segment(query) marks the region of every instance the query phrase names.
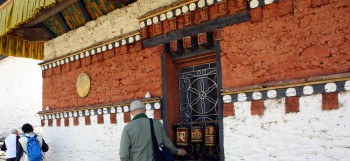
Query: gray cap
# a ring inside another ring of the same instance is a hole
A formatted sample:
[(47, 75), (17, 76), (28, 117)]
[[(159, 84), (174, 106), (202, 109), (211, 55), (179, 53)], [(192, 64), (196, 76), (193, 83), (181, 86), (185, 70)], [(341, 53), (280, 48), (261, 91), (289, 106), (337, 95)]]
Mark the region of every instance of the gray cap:
[(143, 102), (139, 100), (137, 100), (133, 101), (130, 105), (130, 111), (132, 111), (138, 109), (145, 108), (145, 106)]
[(17, 130), (18, 129), (12, 128), (9, 130), (10, 135), (11, 134), (16, 134)]

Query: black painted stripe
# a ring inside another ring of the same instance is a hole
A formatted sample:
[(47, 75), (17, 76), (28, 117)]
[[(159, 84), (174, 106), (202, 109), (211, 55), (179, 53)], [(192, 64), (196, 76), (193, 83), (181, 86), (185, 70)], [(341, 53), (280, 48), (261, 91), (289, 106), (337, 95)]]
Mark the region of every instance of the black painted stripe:
[[(322, 83), (320, 84), (316, 84), (303, 86), (291, 87), (285, 88), (271, 89), (271, 90), (275, 90), (277, 93), (276, 97), (272, 98), (269, 98), (267, 94), (269, 90), (254, 91), (256, 92), (260, 92), (262, 94), (262, 98), (258, 100), (275, 99), (286, 97), (290, 97), (286, 94), (288, 88), (294, 88), (296, 92), (295, 96), (301, 96), (310, 95), (327, 93), (325, 86), (330, 83)], [(247, 97), (248, 98), (244, 101), (253, 101), (253, 94), (254, 92), (248, 92), (244, 93), (230, 94), (231, 97), (233, 102), (239, 102), (238, 99), (238, 95), (241, 94), (245, 94)], [(336, 90), (333, 92), (341, 92), (346, 91), (345, 88), (345, 82), (347, 81), (340, 81), (336, 82), (329, 82), (331, 83), (335, 83), (336, 85)], [(306, 94), (304, 93), (304, 89), (306, 86), (310, 86), (314, 89), (313, 90), (312, 94)]]

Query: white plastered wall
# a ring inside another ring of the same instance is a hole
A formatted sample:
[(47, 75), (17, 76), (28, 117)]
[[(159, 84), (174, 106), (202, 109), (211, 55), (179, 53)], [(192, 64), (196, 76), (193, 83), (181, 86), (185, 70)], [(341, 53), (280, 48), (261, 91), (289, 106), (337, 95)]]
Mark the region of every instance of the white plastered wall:
[(60, 36), (54, 39), (44, 43), (44, 59), (46, 60), (73, 53), (78, 51), (89, 47), (112, 39), (129, 33), (138, 31), (140, 27), (138, 18), (139, 18), (148, 13), (157, 9), (171, 4), (179, 0), (139, 0), (124, 8), (115, 10), (111, 12), (104, 16), (97, 18), (97, 20), (91, 21), (85, 24), (85, 25)]
[(226, 161), (296, 161), (332, 161), (336, 160), (343, 161), (350, 161), (350, 92), (342, 92), (338, 94), (339, 102), (339, 110), (322, 111), (322, 94), (300, 97), (299, 102), (299, 106), (300, 112), (296, 113), (285, 113), (285, 98), (272, 100), (264, 100), (265, 110), (263, 116), (252, 116), (250, 113), (251, 102), (238, 102), (234, 103), (235, 113), (235, 117), (224, 117), (224, 136), (225, 158)]
[(40, 118), (36, 113), (41, 110), (42, 104), (42, 83), (43, 85), (41, 69), (38, 65), (41, 61), (32, 59), (12, 57), (8, 57), (0, 61), (0, 135), (2, 136), (7, 135), (10, 128), (19, 128), (25, 123), (31, 123), (32, 125), (37, 127), (40, 126)]

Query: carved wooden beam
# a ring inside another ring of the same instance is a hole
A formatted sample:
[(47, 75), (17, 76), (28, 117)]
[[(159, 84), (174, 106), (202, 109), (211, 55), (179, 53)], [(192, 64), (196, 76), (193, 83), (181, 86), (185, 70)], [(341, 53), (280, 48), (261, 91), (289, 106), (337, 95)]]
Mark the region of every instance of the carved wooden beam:
[(32, 20), (27, 23), (25, 23), (21, 26), (26, 27), (32, 27), (49, 18), (50, 17), (63, 10), (70, 6), (79, 1), (80, 0), (68, 0), (70, 1), (65, 1), (61, 3), (56, 2), (57, 5), (56, 6), (45, 10), (40, 13), (36, 18)]
[(24, 39), (30, 41), (46, 41), (50, 39), (52, 37), (42, 28), (19, 28), (15, 30), (15, 33), (18, 35), (23, 36)]
[(124, 5), (126, 5), (130, 4), (134, 2), (136, 2), (136, 0), (105, 0), (108, 2), (118, 2)]

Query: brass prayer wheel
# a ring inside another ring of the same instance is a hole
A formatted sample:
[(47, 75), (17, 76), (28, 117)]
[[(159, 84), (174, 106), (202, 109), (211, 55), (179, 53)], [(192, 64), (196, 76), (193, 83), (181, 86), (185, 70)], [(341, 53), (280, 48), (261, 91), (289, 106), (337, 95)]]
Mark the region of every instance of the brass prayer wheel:
[(185, 127), (178, 127), (176, 130), (176, 145), (179, 146), (185, 146), (189, 145), (189, 128)]
[(217, 144), (217, 130), (216, 126), (210, 125), (208, 126), (206, 126), (205, 129), (205, 146), (216, 146)]
[(203, 130), (202, 128), (198, 126), (195, 126), (191, 128), (191, 142), (197, 143), (199, 142), (203, 142)]

